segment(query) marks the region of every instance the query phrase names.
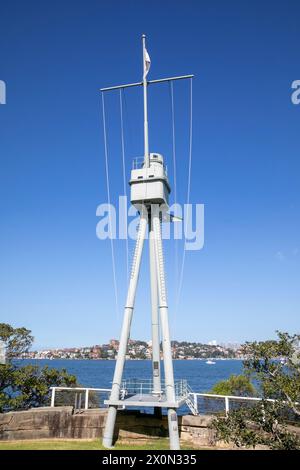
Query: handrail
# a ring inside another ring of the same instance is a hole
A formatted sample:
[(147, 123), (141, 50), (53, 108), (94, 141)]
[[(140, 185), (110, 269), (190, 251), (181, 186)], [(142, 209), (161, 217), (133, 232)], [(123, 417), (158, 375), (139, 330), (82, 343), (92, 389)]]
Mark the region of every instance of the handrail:
[(227, 397), (229, 399), (236, 400), (240, 400), (244, 401), (245, 400), (260, 401), (262, 400), (274, 402), (277, 400), (275, 399), (264, 399), (261, 397), (255, 397), (241, 396), (229, 395), (211, 394), (207, 393), (191, 392), (191, 394), (196, 394), (194, 395), (201, 396), (215, 398), (223, 398)]
[(105, 391), (109, 392), (112, 390), (108, 388), (100, 388), (82, 387), (71, 387), (53, 386), (55, 387), (50, 387), (51, 391), (52, 389), (59, 390), (68, 390), (73, 391), (71, 390), (78, 391), (83, 390), (83, 391), (87, 390), (94, 391), (101, 391), (105, 392)]
[[(243, 396), (227, 395), (223, 395), (204, 393), (192, 392), (189, 394), (193, 396), (193, 398), (194, 406), (198, 414), (198, 405), (197, 398), (198, 396), (211, 398), (224, 399), (225, 405), (225, 413), (227, 417), (230, 410), (230, 400), (235, 401), (233, 400), (240, 401), (257, 401), (270, 402), (274, 403), (278, 400), (267, 398), (267, 399), (260, 397), (249, 397)], [(294, 405), (299, 405), (299, 402), (295, 402)], [(285, 403), (287, 402), (282, 402)]]
[[(50, 387), (51, 393), (51, 401), (50, 406), (53, 407), (55, 406), (55, 399), (56, 391), (59, 391), (66, 390), (78, 392), (79, 391), (84, 391), (85, 393), (85, 402), (84, 409), (88, 410), (89, 402), (89, 393), (90, 391), (103, 392), (111, 392), (111, 389), (103, 388), (96, 388), (76, 387), (63, 387), (57, 386), (59, 387), (53, 386), (55, 387)], [(80, 400), (80, 406), (81, 404), (81, 398)]]
[[(193, 392), (184, 378), (180, 380), (175, 382), (175, 390), (179, 390), (186, 399), (186, 400), (191, 399), (193, 406), (191, 404), (193, 414), (199, 414), (198, 397), (204, 397), (224, 400), (225, 410), (226, 417), (230, 410), (230, 401), (250, 401), (254, 402), (261, 401), (271, 402), (273, 403), (277, 401), (276, 399), (257, 397), (226, 395), (222, 395), (207, 393)], [(88, 409), (89, 403), (89, 392), (92, 391), (103, 393), (110, 393), (112, 389), (108, 388), (82, 387), (71, 387), (56, 386), (50, 387), (51, 393), (51, 407), (55, 407), (55, 399), (56, 391), (60, 391), (65, 390), (78, 392), (83, 391), (85, 394), (85, 402), (84, 409)], [(128, 385), (139, 385), (137, 384), (148, 386), (152, 383), (152, 379), (131, 379), (123, 380), (121, 394), (121, 399), (124, 399), (126, 392), (126, 381)], [(299, 402), (295, 402), (295, 405), (299, 405)]]

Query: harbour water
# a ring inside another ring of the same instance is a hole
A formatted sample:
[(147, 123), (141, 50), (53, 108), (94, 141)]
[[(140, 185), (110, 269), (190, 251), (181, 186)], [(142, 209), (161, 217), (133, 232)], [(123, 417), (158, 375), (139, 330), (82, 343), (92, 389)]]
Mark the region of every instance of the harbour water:
[[(215, 383), (227, 378), (232, 374), (238, 374), (242, 372), (242, 360), (215, 360), (215, 364), (207, 364), (202, 360), (177, 360), (173, 362), (175, 379), (186, 379), (194, 392), (209, 392)], [(66, 360), (62, 359), (44, 360), (26, 360), (16, 361), (19, 365), (32, 364), (38, 365), (41, 367), (46, 365), (50, 367), (61, 369), (65, 369), (71, 374), (77, 375), (78, 383), (84, 387), (110, 388), (113, 376), (115, 361), (105, 360)], [(131, 360), (126, 362), (123, 379), (134, 378), (148, 379), (151, 378), (151, 361), (147, 360)]]

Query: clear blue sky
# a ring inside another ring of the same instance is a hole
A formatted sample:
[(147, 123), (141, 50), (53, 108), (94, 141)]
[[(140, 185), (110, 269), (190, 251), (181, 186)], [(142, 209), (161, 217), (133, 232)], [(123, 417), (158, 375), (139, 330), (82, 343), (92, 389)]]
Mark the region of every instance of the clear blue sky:
[[(299, 53), (299, 2), (224, 1), (73, 1), (11, 1), (1, 2), (0, 25), (0, 79), (7, 83), (7, 104), (0, 107), (0, 211), (1, 215), (0, 314), (2, 321), (31, 328), (36, 338), (36, 347), (98, 344), (119, 335), (121, 318), (115, 311), (109, 241), (98, 241), (95, 234), (97, 205), (106, 200), (105, 175), (99, 87), (141, 80), (141, 34), (146, 32), (152, 63), (149, 79), (194, 72), (194, 153), (191, 201), (205, 204), (205, 248), (199, 252), (187, 252), (184, 284), (178, 315), (174, 315), (175, 284), (173, 247), (168, 241), (166, 249), (172, 337), (181, 340), (209, 341), (240, 341), (273, 337), (275, 329), (299, 332), (300, 282), (300, 230), (299, 153), (300, 107), (291, 104), (291, 82), (300, 78)], [(161, 151), (171, 166), (171, 142), (168, 88), (162, 85), (150, 91), (150, 150)], [(129, 171), (132, 158), (142, 154), (141, 89), (126, 94), (126, 164)], [(187, 83), (175, 86), (179, 189), (183, 198), (186, 185), (187, 146)], [(119, 138), (117, 97), (113, 95), (108, 98), (112, 192), (117, 195), (122, 189), (121, 160)], [(150, 316), (147, 269), (145, 256), (132, 331), (132, 338), (150, 339)], [(126, 290), (124, 244), (116, 245), (120, 304), (124, 303)]]

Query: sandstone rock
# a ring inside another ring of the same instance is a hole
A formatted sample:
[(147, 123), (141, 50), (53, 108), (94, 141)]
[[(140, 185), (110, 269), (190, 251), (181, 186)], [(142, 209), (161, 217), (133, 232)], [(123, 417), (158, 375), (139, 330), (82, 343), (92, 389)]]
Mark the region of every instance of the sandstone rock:
[[(48, 407), (32, 409), (23, 411), (0, 414), (0, 440), (37, 439), (44, 439), (61, 438), (68, 439), (72, 438), (93, 439), (102, 437), (107, 414), (107, 409), (84, 410), (74, 413), (73, 407), (68, 406), (54, 408)], [(167, 417), (163, 415), (162, 419), (135, 411), (118, 411), (115, 430), (115, 437), (124, 440), (142, 440), (157, 439), (168, 436), (168, 424)], [(215, 436), (213, 431), (208, 428), (212, 418), (208, 416), (187, 416), (177, 417), (182, 440), (203, 446), (209, 446), (215, 443)]]

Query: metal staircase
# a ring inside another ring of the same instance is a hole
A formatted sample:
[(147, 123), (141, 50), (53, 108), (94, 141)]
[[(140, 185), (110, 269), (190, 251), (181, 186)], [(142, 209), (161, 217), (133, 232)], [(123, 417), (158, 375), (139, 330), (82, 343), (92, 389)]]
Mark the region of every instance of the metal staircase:
[(187, 385), (187, 389), (188, 393), (185, 402), (188, 407), (193, 415), (195, 416), (199, 415), (198, 408), (195, 404), (193, 400), (191, 399), (191, 395), (193, 394), (192, 390), (188, 384)]

